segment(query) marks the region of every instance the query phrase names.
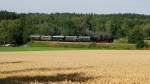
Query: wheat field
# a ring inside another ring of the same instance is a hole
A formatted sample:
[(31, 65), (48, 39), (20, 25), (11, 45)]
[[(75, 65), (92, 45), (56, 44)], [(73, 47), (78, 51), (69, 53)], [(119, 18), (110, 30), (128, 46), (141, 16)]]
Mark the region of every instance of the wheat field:
[(0, 84), (150, 84), (150, 51), (142, 50), (141, 51), (135, 50), (131, 51), (125, 50), (72, 50), (68, 51), (37, 51), (31, 52), (33, 51), (23, 52), (0, 52)]

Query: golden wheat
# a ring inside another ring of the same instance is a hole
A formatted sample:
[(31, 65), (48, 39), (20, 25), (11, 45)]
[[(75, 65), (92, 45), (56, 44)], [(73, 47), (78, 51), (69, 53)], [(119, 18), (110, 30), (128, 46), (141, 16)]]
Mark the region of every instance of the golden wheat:
[(56, 51), (34, 52), (1, 52), (0, 55), (0, 84), (23, 84), (21, 83), (30, 84), (62, 84), (114, 84), (150, 84), (150, 51), (137, 51), (139, 50), (131, 51), (127, 51), (121, 50), (117, 51), (113, 50), (108, 51), (106, 50), (98, 51), (100, 50), (90, 50), (92, 51), (84, 50), (77, 51), (73, 50), (69, 50), (71, 51)]

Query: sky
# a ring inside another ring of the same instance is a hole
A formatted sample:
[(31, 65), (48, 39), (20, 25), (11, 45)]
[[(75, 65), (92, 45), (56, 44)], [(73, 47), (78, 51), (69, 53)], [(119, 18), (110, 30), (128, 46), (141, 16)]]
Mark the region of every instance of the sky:
[(21, 13), (30, 13), (28, 12), (37, 13), (35, 12), (42, 13), (53, 13), (57, 12), (61, 13), (65, 12), (76, 13), (91, 13), (104, 14), (121, 13), (131, 13), (146, 14), (150, 15), (150, 0), (0, 0), (0, 10), (4, 10)]

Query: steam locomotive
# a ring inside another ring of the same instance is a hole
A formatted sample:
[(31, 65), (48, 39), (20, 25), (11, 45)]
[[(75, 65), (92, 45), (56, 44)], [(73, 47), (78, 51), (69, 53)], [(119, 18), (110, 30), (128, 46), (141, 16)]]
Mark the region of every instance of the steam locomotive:
[(31, 35), (30, 38), (31, 40), (42, 41), (54, 41), (69, 42), (91, 42), (106, 43), (112, 43), (113, 41), (113, 37), (109, 34), (100, 34), (102, 35), (88, 36), (52, 36), (38, 35)]

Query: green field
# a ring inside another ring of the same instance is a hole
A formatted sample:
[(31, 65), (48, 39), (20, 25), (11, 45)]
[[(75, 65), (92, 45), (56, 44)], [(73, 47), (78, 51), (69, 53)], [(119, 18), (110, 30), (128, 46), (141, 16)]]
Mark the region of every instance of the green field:
[[(114, 50), (112, 49), (106, 49), (92, 48), (68, 48), (58, 47), (60, 48), (56, 47), (57, 48), (51, 47), (0, 47), (0, 52), (7, 51), (5, 52), (10, 51), (46, 51), (59, 50)], [(118, 49), (118, 50), (122, 50), (120, 49)], [(116, 50), (117, 50), (117, 49), (116, 49)]]
[(16, 47), (0, 47), (0, 51), (41, 51), (56, 50), (134, 50), (136, 49), (135, 45), (131, 44), (121, 43), (90, 43), (86, 42), (88, 43), (84, 42), (86, 43), (82, 42), (74, 42), (76, 43), (70, 42), (57, 42), (41, 41), (33, 41), (35, 42), (30, 42), (22, 46)]
[(66, 48), (81, 49), (100, 49), (104, 50), (102, 49), (111, 50), (113, 49), (118, 50), (123, 50), (121, 49), (128, 50), (135, 50), (136, 48), (134, 44), (122, 43), (99, 43), (85, 42), (58, 42), (44, 41), (33, 41), (35, 42), (30, 42), (25, 45), (28, 47), (44, 47), (59, 48)]
[[(116, 41), (113, 43), (97, 43), (81, 42), (59, 42), (43, 41), (33, 41), (31, 42), (30, 42), (24, 45), (17, 47), (0, 47), (0, 51), (42, 51), (57, 50), (137, 50), (135, 44), (129, 44), (125, 42), (117, 41)], [(146, 42), (150, 43), (150, 41), (147, 40)], [(148, 48), (147, 50), (149, 50)]]
[(58, 48), (44, 47), (0, 47), (0, 51), (41, 51), (54, 50), (70, 50), (74, 48), (67, 48), (69, 49), (63, 48)]

